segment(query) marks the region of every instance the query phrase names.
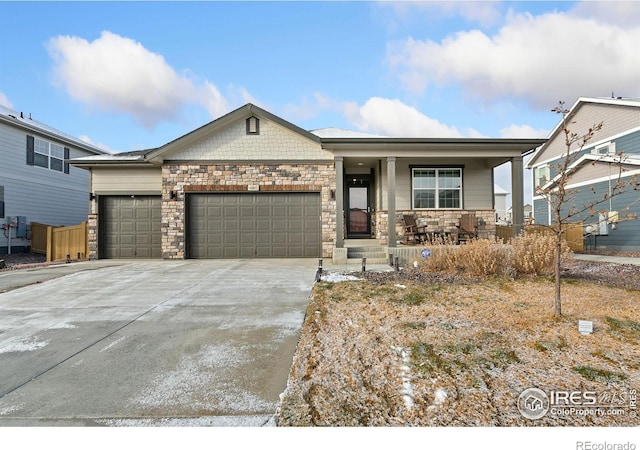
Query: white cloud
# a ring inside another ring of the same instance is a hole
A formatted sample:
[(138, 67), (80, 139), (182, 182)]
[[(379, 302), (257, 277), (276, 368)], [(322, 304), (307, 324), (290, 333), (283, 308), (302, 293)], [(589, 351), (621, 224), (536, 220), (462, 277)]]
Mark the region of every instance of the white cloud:
[(227, 90), (229, 94), (228, 96), (231, 103), (245, 105), (243, 104), (251, 103), (261, 107), (265, 106), (258, 100), (244, 87), (232, 84), (228, 86)]
[(162, 55), (149, 51), (141, 43), (104, 30), (100, 37), (91, 42), (79, 37), (71, 36), (58, 36), (51, 39), (48, 44), (49, 53), (54, 61), (55, 81), (64, 87), (72, 98), (89, 106), (104, 110), (128, 113), (146, 127), (151, 128), (161, 121), (174, 119), (179, 116), (182, 108), (188, 104), (197, 104), (206, 108), (213, 118), (227, 111), (227, 102), (216, 86), (209, 82), (197, 86), (191, 79), (177, 73), (166, 61)]
[(583, 18), (596, 17), (601, 21), (623, 27), (637, 27), (640, 19), (640, 2), (634, 1), (584, 1), (577, 4), (571, 13)]
[(306, 120), (315, 117), (325, 111), (343, 112), (345, 103), (331, 99), (320, 93), (314, 93), (311, 99), (304, 97), (301, 102), (295, 104), (291, 103), (286, 105), (284, 108), (284, 115), (291, 118), (292, 121), (301, 120)]
[(13, 109), (13, 105), (9, 100), (7, 96), (2, 92), (0, 92), (0, 106), (3, 106), (10, 109)]
[[(462, 137), (462, 133), (456, 127), (451, 127), (425, 115), (416, 109), (396, 99), (373, 97), (360, 106), (355, 103), (348, 103), (344, 105), (344, 115), (352, 124), (361, 130), (387, 136), (406, 137), (437, 137), (441, 138), (454, 137)], [(476, 133), (473, 129), (464, 134), (471, 135)]]
[(500, 137), (505, 138), (546, 138), (549, 134), (549, 130), (545, 129), (536, 129), (528, 125), (511, 125), (511, 126), (504, 128), (500, 130)]
[(113, 149), (105, 144), (100, 143), (98, 142), (94, 142), (89, 136), (83, 135), (78, 136), (78, 138), (81, 141), (98, 148), (106, 152), (111, 153), (116, 153), (116, 150)]
[(391, 67), (410, 92), (418, 94), (432, 86), (461, 85), (467, 94), (489, 102), (506, 96), (521, 98), (538, 107), (548, 107), (561, 99), (571, 102), (579, 96), (607, 96), (612, 91), (627, 96), (640, 96), (640, 59), (636, 45), (640, 40), (640, 27), (637, 13), (635, 25), (626, 28), (576, 14), (550, 13), (545, 15), (515, 14), (509, 15), (504, 26), (494, 35), (488, 35), (479, 30), (463, 31), (454, 34), (439, 42), (409, 38), (403, 42), (391, 43), (388, 48), (388, 60)]
[(377, 4), (378, 8), (382, 11), (381, 15), (391, 30), (400, 30), (404, 24), (413, 21), (419, 21), (426, 24), (454, 17), (461, 17), (468, 21), (477, 23), (482, 26), (491, 26), (499, 22), (501, 15), (500, 8), (501, 2), (493, 1), (458, 1), (451, 0), (447, 1), (384, 1)]

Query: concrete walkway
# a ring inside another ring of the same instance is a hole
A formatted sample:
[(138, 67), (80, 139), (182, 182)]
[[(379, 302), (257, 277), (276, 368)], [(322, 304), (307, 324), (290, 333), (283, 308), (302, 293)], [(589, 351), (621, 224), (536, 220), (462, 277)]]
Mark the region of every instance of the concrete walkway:
[(0, 335), (0, 426), (79, 426), (199, 426), (203, 425), (244, 426), (273, 425), (272, 418), (286, 383), (314, 279), (317, 260), (297, 260), (116, 261), (84, 263), (0, 273)]
[(590, 254), (575, 254), (574, 258), (578, 260), (598, 262), (607, 262), (619, 264), (623, 264), (640, 265), (640, 258), (628, 257), (610, 256)]

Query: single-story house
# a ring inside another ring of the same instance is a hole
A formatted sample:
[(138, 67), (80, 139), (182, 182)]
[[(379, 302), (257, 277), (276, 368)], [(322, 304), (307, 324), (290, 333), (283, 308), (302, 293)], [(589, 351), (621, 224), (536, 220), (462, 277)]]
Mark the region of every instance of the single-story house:
[[(640, 172), (640, 100), (623, 98), (596, 98), (580, 97), (566, 113), (569, 132), (583, 136), (591, 128), (601, 122), (603, 127), (581, 148), (575, 143), (571, 149), (566, 189), (571, 193), (567, 202), (563, 205), (562, 216), (567, 218), (569, 211), (578, 212), (570, 218), (569, 222), (583, 222), (586, 235), (597, 247), (620, 251), (640, 251), (640, 192), (631, 185), (637, 182)], [(539, 188), (552, 192), (557, 186), (559, 168), (567, 153), (562, 119), (553, 130), (547, 143), (538, 149), (526, 167), (533, 170), (533, 212), (535, 223), (547, 225), (554, 223), (552, 204), (535, 188)], [(607, 199), (609, 193), (613, 192), (617, 183), (627, 186), (623, 192)]]
[(70, 166), (69, 159), (104, 154), (102, 150), (39, 121), (24, 113), (0, 106), (0, 153), (3, 159), (0, 166), (0, 254), (26, 251), (31, 245), (31, 222), (37, 222), (52, 225), (71, 225), (86, 221), (89, 210), (88, 198), (89, 182), (89, 172)]
[(126, 153), (79, 158), (70, 162), (75, 166), (87, 169), (91, 172), (90, 252), (93, 258), (137, 257), (174, 259), (191, 258), (319, 257), (346, 258), (345, 239), (373, 238), (393, 254), (403, 235), (402, 214), (411, 214), (425, 220), (432, 231), (454, 231), (461, 213), (474, 212), (480, 221), (480, 233), (491, 235), (495, 230), (493, 168), (509, 161), (512, 167), (513, 201), (517, 211), (523, 211), (523, 157), (544, 143), (545, 139), (405, 138), (382, 137), (333, 129), (307, 131), (253, 104), (248, 104), (158, 148)]

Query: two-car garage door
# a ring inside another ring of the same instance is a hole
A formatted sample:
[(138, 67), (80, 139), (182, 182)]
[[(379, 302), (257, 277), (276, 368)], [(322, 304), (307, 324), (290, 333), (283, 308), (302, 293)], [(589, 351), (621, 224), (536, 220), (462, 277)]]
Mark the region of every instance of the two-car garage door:
[[(186, 257), (191, 258), (260, 258), (317, 257), (321, 255), (321, 202), (319, 193), (303, 192), (295, 193), (262, 192), (258, 193), (195, 193), (186, 195)], [(161, 239), (161, 196), (102, 196), (100, 202), (100, 258), (162, 258)]]
[(321, 207), (320, 194), (307, 192), (291, 193), (259, 192), (261, 193), (229, 193), (189, 194), (187, 198), (187, 214), (188, 258), (263, 258), (318, 257), (321, 253)]

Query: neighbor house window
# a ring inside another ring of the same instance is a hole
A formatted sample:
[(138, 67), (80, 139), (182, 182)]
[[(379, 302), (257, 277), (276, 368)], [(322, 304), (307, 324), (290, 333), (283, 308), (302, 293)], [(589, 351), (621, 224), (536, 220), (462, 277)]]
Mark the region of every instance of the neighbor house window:
[(4, 218), (5, 216), (5, 211), (4, 192), (4, 186), (0, 186), (0, 218)]
[(591, 152), (592, 154), (604, 156), (611, 156), (616, 154), (616, 151), (615, 142), (608, 142), (608, 143), (596, 146)]
[(547, 184), (550, 180), (550, 169), (548, 165), (543, 166), (535, 167), (535, 187), (541, 187)]
[(460, 209), (462, 196), (462, 169), (458, 168), (414, 168), (412, 171), (412, 181), (413, 209)]
[(60, 172), (69, 173), (69, 165), (65, 160), (69, 158), (69, 149), (58, 144), (30, 136), (27, 136), (27, 164), (44, 168)]

